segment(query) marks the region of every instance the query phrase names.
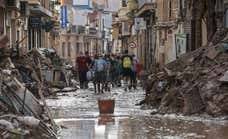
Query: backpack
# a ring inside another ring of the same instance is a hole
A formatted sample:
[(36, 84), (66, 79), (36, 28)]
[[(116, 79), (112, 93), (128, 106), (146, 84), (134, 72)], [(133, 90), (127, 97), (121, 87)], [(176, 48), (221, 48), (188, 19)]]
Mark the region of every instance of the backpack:
[(105, 70), (105, 68), (104, 61), (100, 60), (97, 60), (95, 64), (96, 68), (96, 71), (100, 71), (98, 72), (103, 71)]
[(89, 81), (93, 79), (94, 77), (94, 72), (90, 70), (87, 72), (87, 80), (89, 80)]
[(131, 58), (128, 56), (126, 57), (124, 57), (123, 62), (123, 68), (131, 68), (132, 64)]

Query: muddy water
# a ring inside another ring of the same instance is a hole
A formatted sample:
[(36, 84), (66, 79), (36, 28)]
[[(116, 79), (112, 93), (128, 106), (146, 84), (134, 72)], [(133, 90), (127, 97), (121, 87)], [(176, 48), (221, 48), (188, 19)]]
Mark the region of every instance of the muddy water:
[[(58, 125), (63, 126), (59, 133), (59, 138), (64, 139), (228, 139), (228, 123), (220, 118), (214, 119), (208, 117), (202, 118), (196, 117), (188, 117), (173, 115), (158, 115), (150, 116), (151, 110), (143, 110), (138, 106), (134, 105), (141, 101), (144, 97), (144, 92), (140, 89), (135, 91), (125, 92), (121, 88), (115, 89), (110, 93), (106, 93), (102, 95), (94, 95), (93, 90), (79, 90), (75, 92), (65, 93), (59, 93), (57, 97), (48, 99), (47, 102), (51, 109), (55, 119)], [(115, 98), (116, 102), (115, 111), (114, 115), (99, 115), (97, 100), (99, 99), (110, 98), (110, 97)]]

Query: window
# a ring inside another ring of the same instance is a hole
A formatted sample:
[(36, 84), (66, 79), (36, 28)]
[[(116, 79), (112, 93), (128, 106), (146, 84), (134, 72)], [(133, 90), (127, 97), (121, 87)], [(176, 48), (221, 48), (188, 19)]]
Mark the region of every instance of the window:
[(79, 55), (80, 47), (80, 43), (76, 43), (76, 54)]
[(227, 30), (228, 28), (228, 9), (226, 9), (225, 16), (225, 20)]
[(0, 8), (0, 34), (1, 36), (4, 32), (4, 12), (2, 8)]
[(122, 7), (127, 7), (127, 0), (122, 0)]
[(62, 45), (62, 57), (65, 57), (65, 42), (63, 42)]
[(71, 57), (71, 44), (72, 43), (68, 42), (68, 46), (67, 49), (68, 53), (68, 57)]
[(172, 16), (172, 2), (171, 1), (173, 0), (169, 0), (168, 3), (168, 18), (170, 19)]
[(185, 2), (185, 0), (179, 0), (179, 16), (182, 17), (184, 16)]

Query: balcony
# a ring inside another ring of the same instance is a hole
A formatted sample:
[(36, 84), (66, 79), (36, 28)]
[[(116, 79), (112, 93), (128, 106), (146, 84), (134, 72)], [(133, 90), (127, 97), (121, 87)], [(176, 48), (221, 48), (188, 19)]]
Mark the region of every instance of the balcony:
[(53, 17), (53, 13), (48, 9), (43, 6), (40, 2), (40, 0), (29, 0), (28, 3), (30, 7), (30, 10), (33, 15), (47, 17)]
[(68, 32), (66, 33), (73, 35), (77, 35), (86, 36), (88, 38), (101, 38), (101, 31), (97, 30), (97, 28), (95, 27), (77, 26), (72, 26)]
[(28, 0), (28, 4), (31, 5), (40, 5), (40, 1), (38, 0)]
[(138, 3), (138, 8), (142, 8), (141, 7), (147, 4), (151, 4), (156, 2), (156, 0), (139, 0)]
[(20, 5), (19, 0), (9, 0), (5, 1), (8, 8), (11, 9), (16, 9), (14, 10), (19, 9)]
[(138, 9), (137, 16), (141, 16), (143, 14), (147, 11), (153, 11), (151, 10), (156, 9), (156, 0), (139, 0), (138, 3)]

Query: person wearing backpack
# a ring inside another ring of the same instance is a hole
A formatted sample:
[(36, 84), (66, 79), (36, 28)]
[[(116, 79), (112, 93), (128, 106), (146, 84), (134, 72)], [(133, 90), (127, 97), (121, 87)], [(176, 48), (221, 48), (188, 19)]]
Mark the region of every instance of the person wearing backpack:
[[(92, 62), (92, 60), (90, 56), (88, 51), (86, 51), (85, 54), (86, 62), (88, 69), (87, 73), (88, 72), (91, 72), (89, 70), (91, 66)], [(85, 88), (88, 89), (88, 87), (89, 79), (86, 79), (85, 84)]]
[(132, 57), (132, 70), (131, 81), (131, 85), (133, 85), (129, 88), (134, 87), (132, 88), (136, 89), (137, 83), (137, 77), (136, 79), (137, 75), (137, 69), (138, 71), (137, 67), (138, 68), (137, 66), (139, 62), (138, 61), (137, 57), (133, 54)]
[(105, 60), (103, 59), (102, 55), (99, 55), (99, 58), (96, 58), (94, 62), (95, 77), (94, 82), (94, 86), (95, 92), (96, 94), (98, 89), (98, 93), (103, 93), (105, 78), (105, 72), (106, 64), (107, 64)]
[(110, 56), (111, 55), (107, 55), (105, 61), (106, 59), (106, 65), (105, 72), (106, 70), (105, 75), (106, 75), (105, 86), (105, 91), (109, 91), (110, 93), (111, 89), (110, 91), (110, 86), (112, 83), (112, 78), (113, 80), (112, 76), (114, 68), (113, 58), (112, 60)]
[(128, 50), (125, 50), (124, 54), (122, 58), (122, 73), (125, 86), (125, 90), (126, 92), (128, 87), (130, 90), (131, 84), (129, 86), (128, 83), (130, 80), (132, 73), (132, 57), (128, 54)]
[(114, 84), (118, 87), (122, 86), (121, 85), (121, 76), (122, 66), (122, 62), (120, 56), (117, 56), (114, 60), (113, 64), (114, 62), (113, 66), (114, 64), (114, 70), (113, 77), (112, 77), (114, 81)]

